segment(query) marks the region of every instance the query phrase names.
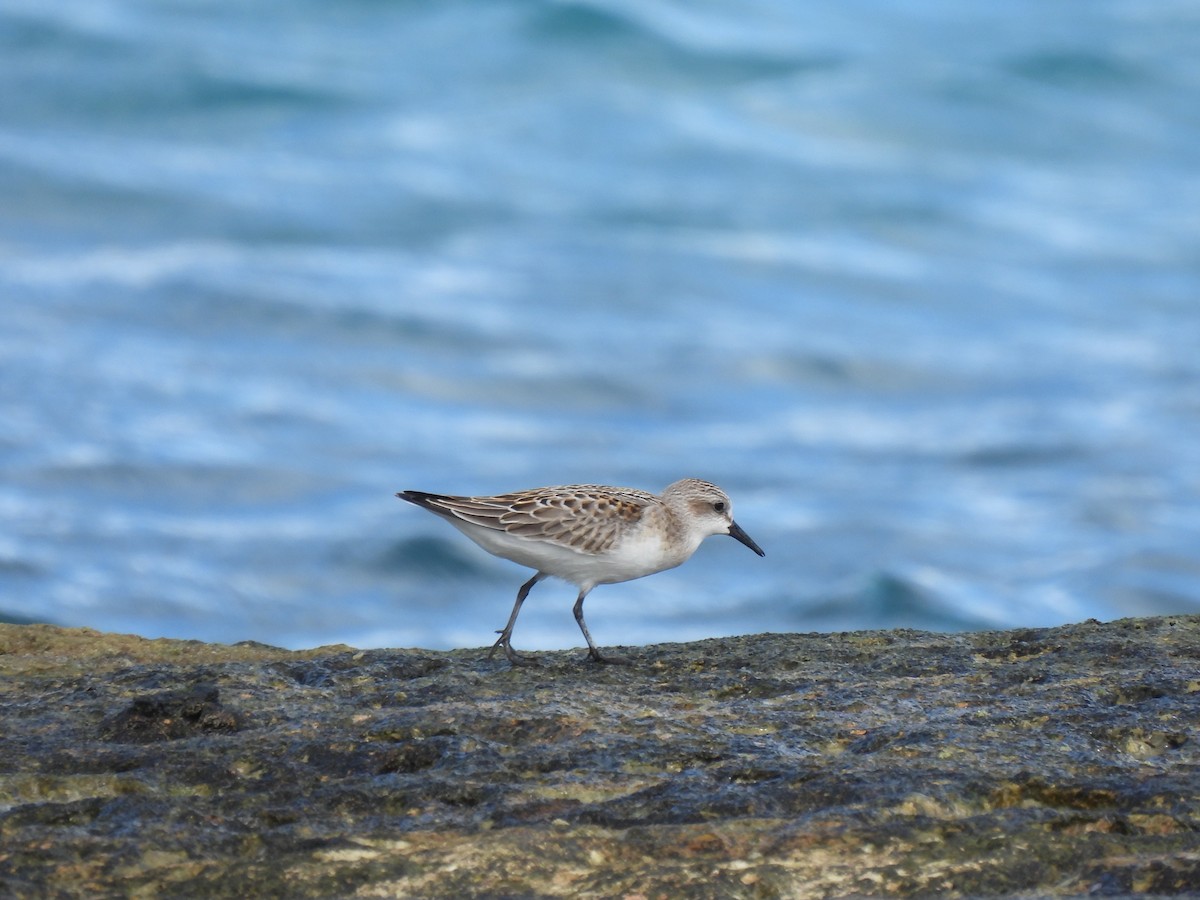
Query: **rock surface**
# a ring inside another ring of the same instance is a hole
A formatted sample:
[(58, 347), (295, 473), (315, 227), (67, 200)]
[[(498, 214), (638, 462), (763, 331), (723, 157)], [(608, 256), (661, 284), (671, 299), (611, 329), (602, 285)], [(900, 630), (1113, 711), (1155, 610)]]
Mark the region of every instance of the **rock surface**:
[(538, 654), (542, 667), (513, 669), (479, 651), (357, 650), (342, 646), (293, 653), (257, 644), (219, 646), (33, 625), (0, 625), (0, 895), (17, 897), (781, 897), (1177, 894), (1200, 886), (1200, 619), (1182, 616), (1002, 632), (942, 635), (909, 631), (754, 636), (622, 649), (634, 665), (608, 668), (585, 662), (579, 651)]

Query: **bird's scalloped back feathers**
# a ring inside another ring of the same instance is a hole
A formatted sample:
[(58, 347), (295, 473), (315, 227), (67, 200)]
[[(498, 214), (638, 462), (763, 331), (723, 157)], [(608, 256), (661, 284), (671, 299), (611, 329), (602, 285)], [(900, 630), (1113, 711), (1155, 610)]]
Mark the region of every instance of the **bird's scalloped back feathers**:
[(601, 553), (611, 547), (628, 525), (639, 518), (647, 506), (661, 502), (653, 494), (635, 489), (614, 490), (592, 485), (571, 485), (485, 497), (437, 497), (432, 503), (462, 520), (485, 527), (514, 534), (548, 541), (586, 553)]

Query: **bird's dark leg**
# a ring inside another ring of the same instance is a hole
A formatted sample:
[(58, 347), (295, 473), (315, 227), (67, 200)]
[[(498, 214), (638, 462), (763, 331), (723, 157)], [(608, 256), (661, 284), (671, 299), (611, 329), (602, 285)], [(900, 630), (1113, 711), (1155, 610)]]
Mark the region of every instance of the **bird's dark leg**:
[(629, 664), (629, 660), (618, 656), (603, 656), (599, 651), (593, 641), (585, 622), (583, 614), (583, 603), (588, 591), (582, 589), (573, 608), (574, 616), (589, 646), (589, 658), (598, 663), (619, 664)]
[(539, 581), (546, 577), (547, 573), (539, 571), (519, 589), (509, 620), (503, 630), (499, 632), (500, 636), (489, 652), (488, 659), (492, 659), (497, 648), (503, 649), (507, 658), (512, 665), (523, 665), (534, 666), (539, 665), (535, 659), (517, 653), (510, 645), (512, 631), (522, 605), (532, 587)]

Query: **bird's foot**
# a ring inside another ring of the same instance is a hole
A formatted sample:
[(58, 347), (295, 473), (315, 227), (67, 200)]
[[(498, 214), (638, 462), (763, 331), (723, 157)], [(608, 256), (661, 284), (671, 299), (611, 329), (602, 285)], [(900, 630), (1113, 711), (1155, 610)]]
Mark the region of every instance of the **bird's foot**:
[(602, 655), (595, 647), (590, 647), (588, 653), (588, 658), (594, 662), (601, 664), (612, 665), (633, 665), (633, 661), (623, 656), (617, 655)]
[(511, 647), (509, 635), (501, 631), (501, 636), (492, 647), (488, 654), (488, 660), (492, 659), (497, 649), (502, 649), (511, 665), (518, 666), (536, 667), (541, 664), (534, 658), (519, 653)]

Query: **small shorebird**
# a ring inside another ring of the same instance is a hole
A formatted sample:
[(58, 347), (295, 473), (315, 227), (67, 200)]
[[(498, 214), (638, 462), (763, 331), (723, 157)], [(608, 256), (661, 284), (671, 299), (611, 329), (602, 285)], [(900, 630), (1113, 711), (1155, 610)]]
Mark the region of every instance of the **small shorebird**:
[(596, 585), (628, 581), (680, 565), (691, 557), (706, 536), (728, 533), (762, 557), (766, 553), (734, 522), (729, 497), (715, 484), (687, 477), (668, 486), (660, 495), (629, 488), (589, 485), (546, 487), (493, 496), (470, 497), (403, 491), (395, 495), (443, 517), (486, 551), (536, 570), (534, 576), (520, 587), (509, 620), (489, 653), (490, 659), (499, 647), (513, 665), (536, 663), (511, 648), (511, 634), (524, 600), (535, 583), (551, 575), (565, 580), (580, 588), (573, 612), (589, 647), (589, 658), (598, 662), (621, 661), (601, 655), (591, 637), (583, 617), (583, 600)]

